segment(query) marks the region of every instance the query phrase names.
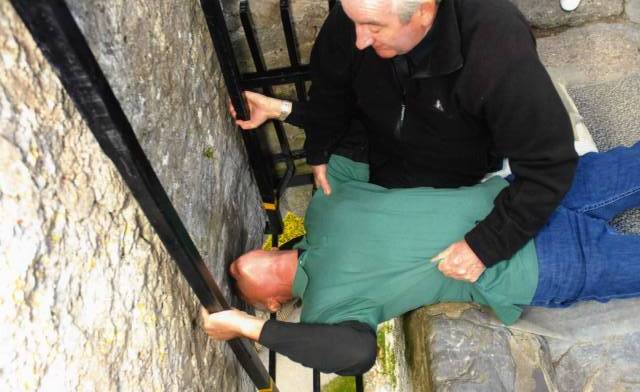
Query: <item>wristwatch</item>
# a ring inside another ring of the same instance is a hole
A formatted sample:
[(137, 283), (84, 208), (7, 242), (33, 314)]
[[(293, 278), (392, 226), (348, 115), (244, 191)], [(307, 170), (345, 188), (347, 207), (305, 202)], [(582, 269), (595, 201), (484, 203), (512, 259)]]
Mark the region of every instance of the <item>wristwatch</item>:
[(279, 120), (282, 121), (286, 120), (286, 119), (290, 114), (292, 110), (292, 102), (284, 100), (281, 100), (280, 109), (280, 113), (278, 117)]

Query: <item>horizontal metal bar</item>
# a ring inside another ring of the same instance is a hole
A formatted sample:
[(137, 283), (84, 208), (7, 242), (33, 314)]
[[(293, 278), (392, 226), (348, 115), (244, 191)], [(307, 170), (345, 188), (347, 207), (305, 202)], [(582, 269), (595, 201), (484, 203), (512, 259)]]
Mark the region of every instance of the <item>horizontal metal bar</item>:
[(294, 150), (290, 152), (290, 154), (281, 153), (275, 154), (273, 155), (273, 159), (275, 163), (283, 162), (285, 161), (302, 159), (306, 157), (306, 152), (302, 149), (298, 150)]
[[(229, 305), (205, 264), (140, 145), (129, 122), (70, 12), (63, 0), (10, 0), (45, 56), (56, 71), (63, 85), (105, 153), (112, 161), (166, 248), (202, 305), (210, 312), (228, 309)], [(253, 348), (246, 340), (234, 339), (229, 344), (248, 375), (259, 389), (277, 390)]]
[(291, 178), (291, 179), (288, 184), (289, 187), (294, 187), (307, 185), (311, 185), (315, 182), (314, 181), (313, 175), (309, 174), (300, 174), (302, 175), (297, 175)]
[(243, 74), (241, 78), (241, 86), (245, 89), (251, 89), (262, 88), (266, 86), (272, 86), (290, 84), (292, 83), (308, 81), (311, 77), (308, 65), (302, 65), (298, 67), (288, 67), (269, 70), (262, 72), (253, 72)]

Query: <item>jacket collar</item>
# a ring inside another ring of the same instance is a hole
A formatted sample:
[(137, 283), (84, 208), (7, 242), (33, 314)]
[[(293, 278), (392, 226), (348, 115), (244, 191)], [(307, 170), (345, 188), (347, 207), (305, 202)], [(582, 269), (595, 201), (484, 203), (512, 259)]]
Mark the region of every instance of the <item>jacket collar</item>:
[(433, 26), (422, 41), (406, 55), (410, 61), (412, 66), (412, 77), (417, 78), (423, 78), (440, 76), (452, 73), (462, 68), (464, 61), (461, 51), (461, 40), (460, 33), (454, 0), (443, 0), (439, 6)]

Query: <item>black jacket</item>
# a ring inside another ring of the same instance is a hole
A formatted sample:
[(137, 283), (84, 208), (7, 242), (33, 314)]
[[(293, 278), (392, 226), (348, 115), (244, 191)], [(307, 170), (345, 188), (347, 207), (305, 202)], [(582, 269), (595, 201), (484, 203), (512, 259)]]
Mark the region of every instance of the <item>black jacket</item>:
[(570, 120), (554, 87), (536, 52), (535, 40), (523, 16), (508, 0), (442, 0), (434, 25), (423, 41), (408, 54), (391, 59), (380, 59), (370, 47), (361, 52), (355, 48), (355, 27), (338, 5), (331, 12), (316, 41), (311, 57), (312, 83), (309, 102), (296, 104), (288, 122), (304, 126), (307, 137), (306, 148), (310, 165), (324, 163), (337, 145), (351, 149), (356, 160), (368, 145), (365, 159), (370, 163), (371, 182), (387, 187), (455, 187), (475, 184), (504, 157), (508, 157), (516, 180), (496, 198), (494, 211), (465, 236), (466, 241), (487, 267), (509, 258), (537, 233), (557, 206), (570, 186), (577, 161)]

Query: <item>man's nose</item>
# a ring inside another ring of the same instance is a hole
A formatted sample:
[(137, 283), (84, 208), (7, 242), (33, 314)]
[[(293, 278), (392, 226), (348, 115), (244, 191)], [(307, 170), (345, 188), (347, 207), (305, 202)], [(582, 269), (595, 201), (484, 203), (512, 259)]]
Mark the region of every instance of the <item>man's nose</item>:
[(372, 45), (374, 41), (370, 34), (364, 26), (356, 26), (356, 46), (359, 50), (363, 50)]

